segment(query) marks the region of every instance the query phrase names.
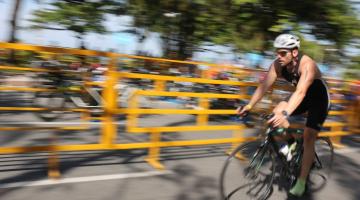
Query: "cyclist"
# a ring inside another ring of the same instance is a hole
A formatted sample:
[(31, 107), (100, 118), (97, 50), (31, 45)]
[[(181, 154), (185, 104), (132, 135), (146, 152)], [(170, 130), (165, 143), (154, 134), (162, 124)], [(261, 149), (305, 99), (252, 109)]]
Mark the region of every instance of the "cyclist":
[(306, 180), (315, 157), (314, 150), (314, 144), (321, 127), (327, 116), (330, 103), (329, 95), (326, 83), (323, 81), (321, 73), (314, 60), (306, 55), (302, 55), (299, 51), (300, 45), (300, 41), (297, 36), (290, 34), (281, 34), (274, 40), (274, 46), (276, 49), (276, 58), (271, 65), (264, 81), (258, 87), (247, 105), (237, 109), (237, 114), (242, 115), (246, 112), (251, 110), (255, 105), (264, 95), (277, 78), (283, 78), (292, 84), (296, 89), (287, 101), (280, 102), (273, 110), (274, 116), (267, 122), (275, 127), (289, 127), (288, 117), (291, 115), (297, 115), (307, 112), (307, 119), (303, 137), (304, 139), (303, 145), (304, 149), (304, 155), (302, 161), (301, 173), (297, 180), (296, 184), (290, 189), (289, 193), (296, 196), (302, 196), (305, 191)]

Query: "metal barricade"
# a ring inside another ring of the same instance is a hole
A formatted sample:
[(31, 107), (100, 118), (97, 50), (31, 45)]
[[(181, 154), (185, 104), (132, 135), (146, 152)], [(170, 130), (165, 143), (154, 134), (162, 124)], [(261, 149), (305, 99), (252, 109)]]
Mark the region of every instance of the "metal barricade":
[[(19, 50), (49, 52), (61, 54), (62, 53), (85, 56), (100, 56), (108, 59), (107, 70), (105, 76), (105, 81), (100, 83), (86, 81), (85, 86), (93, 86), (102, 87), (102, 100), (103, 98), (102, 116), (98, 118), (101, 122), (100, 138), (98, 143), (90, 144), (83, 144), (61, 145), (56, 144), (56, 138), (51, 145), (43, 146), (32, 146), (0, 147), (0, 154), (21, 153), (41, 151), (49, 151), (49, 177), (56, 177), (61, 176), (59, 174), (57, 152), (67, 151), (104, 150), (135, 149), (149, 149), (149, 154), (146, 160), (153, 166), (158, 169), (166, 168), (159, 161), (160, 149), (164, 147), (220, 144), (227, 143), (232, 144), (232, 148), (243, 141), (255, 139), (254, 137), (243, 137), (242, 133), (244, 128), (241, 124), (232, 125), (209, 125), (208, 120), (209, 115), (220, 114), (230, 115), (235, 114), (235, 110), (214, 110), (209, 108), (209, 98), (247, 99), (251, 98), (247, 93), (249, 87), (254, 87), (259, 83), (255, 83), (226, 80), (215, 80), (204, 78), (192, 78), (123, 72), (118, 70), (118, 62), (119, 58), (124, 58), (174, 64), (185, 65), (189, 64), (196, 65), (206, 65), (212, 67), (219, 67), (219, 65), (208, 63), (188, 61), (181, 61), (157, 58), (152, 58), (105, 52), (37, 46), (22, 44), (0, 43), (0, 48)], [(165, 96), (170, 97), (185, 96), (199, 99), (198, 109), (145, 109), (139, 108), (137, 99), (141, 96)], [(138, 117), (143, 114), (192, 114), (197, 115), (196, 121), (196, 125), (192, 126), (152, 127), (138, 127)], [(235, 94), (183, 92), (165, 91), (166, 83), (175, 81), (182, 82), (190, 82), (200, 84), (229, 85), (242, 88), (240, 94)], [(124, 79), (148, 79), (154, 81), (152, 90), (137, 90), (128, 100), (129, 108), (121, 108), (117, 105), (118, 93), (116, 85)], [(178, 131), (182, 132), (191, 131), (213, 131), (218, 130), (222, 131), (229, 130), (233, 131), (232, 137), (226, 138), (192, 140), (184, 141), (161, 141), (161, 134), (165, 132)], [(150, 133), (150, 140), (145, 142), (121, 143), (116, 142), (118, 130), (116, 122), (115, 115), (124, 114), (127, 116), (126, 130), (130, 133)], [(319, 135), (326, 136), (330, 136), (334, 142), (340, 146), (339, 137), (352, 133), (344, 128), (351, 125), (347, 122), (326, 122), (324, 127), (329, 127), (330, 131), (323, 132)], [(359, 112), (351, 109), (360, 109), (353, 107), (342, 111), (331, 111), (329, 115), (353, 115), (355, 120), (360, 117), (354, 115)], [(45, 108), (36, 108), (0, 107), (0, 110), (34, 111), (43, 111)], [(38, 91), (46, 91), (38, 88), (24, 88), (2, 87), (0, 90), (12, 90), (33, 92)], [(49, 126), (41, 129), (65, 130), (74, 129), (84, 129), (89, 126), (68, 127), (63, 127)], [(5, 69), (29, 71), (44, 71), (39, 69), (34, 69), (10, 66), (0, 66), (0, 70)], [(36, 127), (1, 127), (0, 131), (35, 129)], [(89, 120), (89, 110), (85, 108), (80, 109), (71, 109), (68, 111), (83, 112), (85, 120)], [(227, 66), (227, 69), (237, 71), (237, 73), (243, 73), (243, 69)], [(333, 100), (332, 103), (347, 103), (347, 100)], [(277, 86), (276, 89), (288, 89), (288, 87), (281, 86)], [(352, 122), (353, 124), (358, 125), (358, 122)]]

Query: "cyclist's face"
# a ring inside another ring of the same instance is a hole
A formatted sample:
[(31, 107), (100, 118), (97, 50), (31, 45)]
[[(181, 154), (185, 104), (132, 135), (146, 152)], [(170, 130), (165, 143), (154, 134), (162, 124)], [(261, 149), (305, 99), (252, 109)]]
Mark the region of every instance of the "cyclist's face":
[(276, 52), (277, 59), (278, 61), (281, 65), (282, 66), (284, 66), (288, 64), (292, 61), (293, 55), (292, 56), (292, 51), (288, 49), (277, 49)]

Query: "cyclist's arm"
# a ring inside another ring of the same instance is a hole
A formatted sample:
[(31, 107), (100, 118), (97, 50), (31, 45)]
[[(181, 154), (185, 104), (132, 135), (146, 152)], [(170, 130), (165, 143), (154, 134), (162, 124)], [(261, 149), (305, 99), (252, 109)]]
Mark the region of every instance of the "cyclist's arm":
[(288, 104), (285, 110), (288, 114), (289, 115), (298, 107), (304, 98), (308, 89), (313, 82), (315, 78), (316, 70), (316, 66), (315, 62), (311, 61), (309, 61), (305, 63), (300, 72), (300, 78), (295, 91), (290, 98), (288, 102)]
[(262, 98), (275, 81), (277, 77), (277, 74), (275, 69), (275, 65), (276, 64), (272, 63), (264, 81), (258, 86), (249, 103), (250, 107), (254, 107), (258, 101), (262, 99)]

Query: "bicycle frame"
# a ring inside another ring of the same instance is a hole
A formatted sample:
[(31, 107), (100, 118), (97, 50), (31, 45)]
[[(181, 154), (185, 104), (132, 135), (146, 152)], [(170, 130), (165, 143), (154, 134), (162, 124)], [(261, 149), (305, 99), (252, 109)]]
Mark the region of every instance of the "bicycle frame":
[[(276, 157), (279, 161), (280, 159), (280, 164), (287, 175), (290, 175), (294, 173), (293, 169), (294, 168), (290, 166), (293, 164), (299, 164), (298, 161), (296, 163), (290, 162), (287, 161), (284, 155), (283, 155), (279, 152), (279, 148), (273, 136), (275, 129), (272, 129), (271, 127), (267, 128), (265, 135), (266, 134), (265, 138), (263, 142), (260, 146), (259, 149), (266, 148), (264, 149), (269, 149), (270, 153), (275, 153)], [(301, 158), (298, 160), (301, 160), (302, 156), (302, 151), (299, 151), (297, 157), (297, 158)]]

